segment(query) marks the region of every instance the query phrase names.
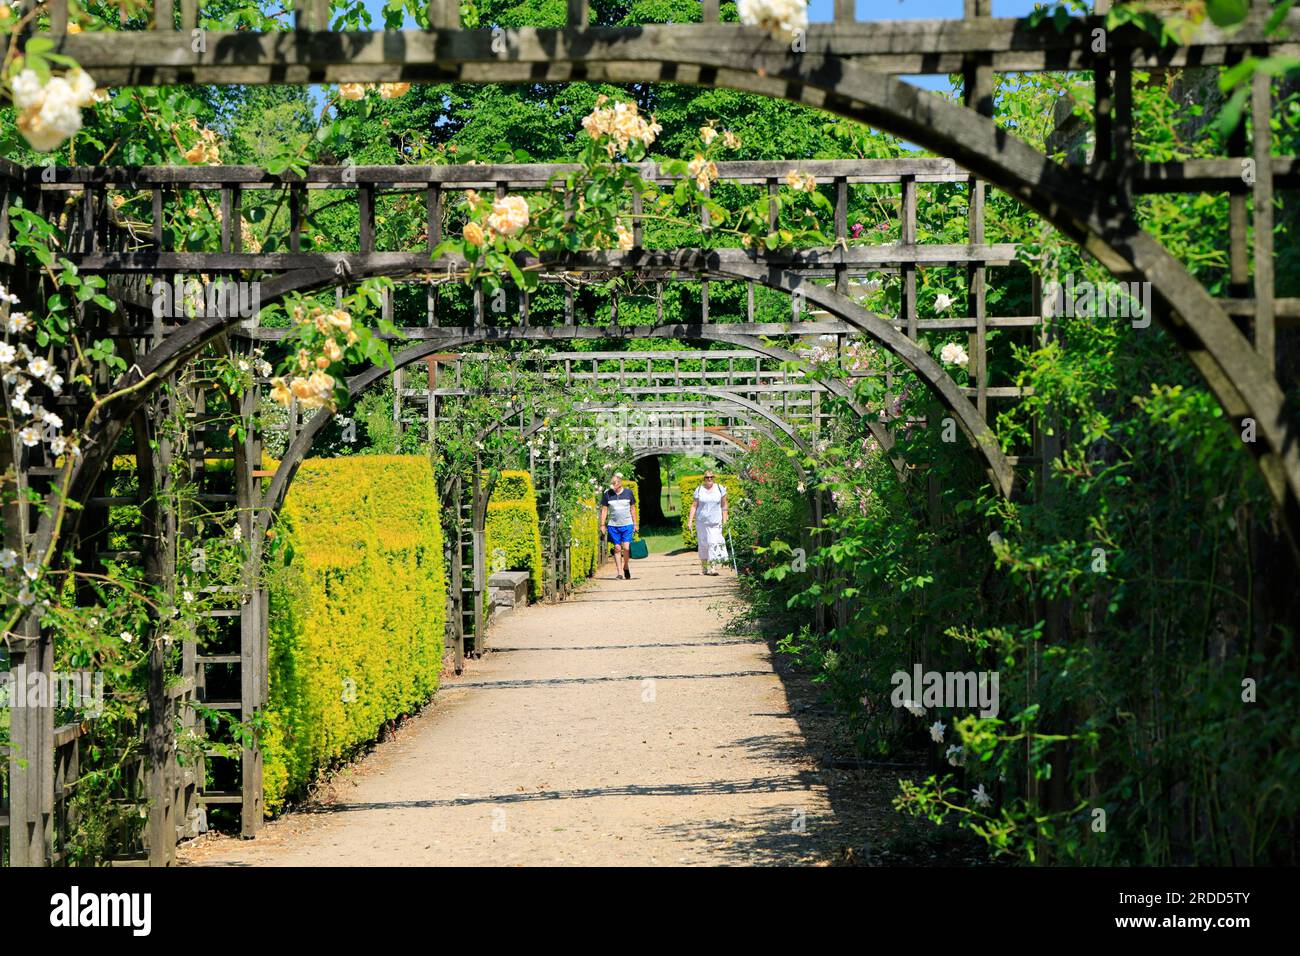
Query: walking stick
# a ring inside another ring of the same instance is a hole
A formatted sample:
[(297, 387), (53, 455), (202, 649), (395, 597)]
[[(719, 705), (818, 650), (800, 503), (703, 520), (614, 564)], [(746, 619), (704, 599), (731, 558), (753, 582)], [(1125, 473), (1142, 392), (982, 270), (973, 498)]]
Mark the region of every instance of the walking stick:
[(734, 541), (731, 534), (730, 527), (726, 527), (726, 533), (733, 564), (733, 571), (738, 575), (738, 567), (736, 557), (736, 553), (734, 545)]

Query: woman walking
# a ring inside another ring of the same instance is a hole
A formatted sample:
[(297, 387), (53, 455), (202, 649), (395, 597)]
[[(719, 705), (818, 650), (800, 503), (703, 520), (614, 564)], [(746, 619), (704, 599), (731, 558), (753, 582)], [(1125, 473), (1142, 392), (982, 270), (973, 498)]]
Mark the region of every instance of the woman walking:
[(701, 574), (710, 575), (719, 574), (710, 566), (715, 562), (724, 562), (729, 558), (722, 529), (728, 517), (728, 507), (726, 487), (715, 483), (713, 471), (707, 471), (701, 484), (695, 490), (687, 526), (697, 531), (698, 553), (701, 563)]

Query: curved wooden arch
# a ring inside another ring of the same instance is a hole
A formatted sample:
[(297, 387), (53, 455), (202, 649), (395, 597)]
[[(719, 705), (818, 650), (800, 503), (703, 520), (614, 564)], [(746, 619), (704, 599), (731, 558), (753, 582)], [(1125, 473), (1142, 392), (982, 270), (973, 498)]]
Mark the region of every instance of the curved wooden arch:
[[(681, 454), (681, 450), (668, 447), (650, 447), (642, 449), (637, 449), (632, 458), (634, 462), (646, 458), (667, 455)], [(738, 461), (730, 451), (724, 451), (723, 446), (716, 449), (711, 449), (703, 454), (715, 458), (726, 465), (734, 467)]]
[[(704, 251), (686, 260), (689, 267), (702, 276), (755, 282), (788, 294), (798, 294), (863, 332), (900, 360), (928, 386), (981, 455), (990, 482), (1001, 495), (1010, 496), (1014, 485), (1014, 471), (989, 427), (952, 378), (924, 349), (884, 320), (826, 286), (804, 281), (786, 270), (721, 262)], [(288, 448), (280, 469), (290, 469), (283, 477), (279, 468), (266, 495), (270, 510), (277, 511), (294, 473), (329, 416), (316, 415)], [(394, 367), (402, 367), (440, 350), (496, 340), (509, 340), (509, 330), (460, 330), (446, 337), (426, 340), (394, 356)], [(292, 292), (305, 292), (336, 283), (338, 277), (333, 271), (303, 270), (280, 277), (269, 294), (277, 299)], [(692, 326), (690, 333), (710, 340), (734, 344), (774, 358), (798, 362), (798, 355), (777, 347), (752, 341), (750, 336), (728, 334), (723, 324), (716, 330)], [(892, 448), (892, 440), (880, 422), (855, 400), (845, 383), (835, 380), (817, 382), (844, 400), (859, 414), (883, 449)], [(354, 395), (391, 372), (387, 368), (373, 367), (348, 380), (349, 392)], [(353, 281), (374, 277), (372, 273), (349, 275)], [(258, 522), (262, 532), (270, 524)]]
[[(308, 421), (287, 448), (264, 495), (252, 539), (260, 542), (278, 514), (292, 481), (319, 434), (335, 413), (322, 411)], [(791, 426), (760, 404), (725, 390), (682, 386), (682, 394), (706, 394), (742, 411), (732, 413), (736, 417), (745, 417), (748, 424), (776, 443), (777, 439), (771, 430), (758, 424), (757, 419), (772, 424), (804, 454), (811, 454), (811, 449)], [(394, 369), (375, 366), (348, 380), (349, 393), (353, 398), (397, 369), (411, 364), (434, 352), (471, 344), (476, 335), (466, 334), (424, 342), (394, 357)], [(521, 412), (522, 406), (511, 405), (505, 413), (479, 433), (479, 441)], [(604, 403), (596, 406), (577, 406), (577, 410), (588, 411), (613, 410), (627, 406)], [(544, 419), (536, 418), (520, 435), (525, 440), (540, 429)], [(637, 402), (635, 407), (650, 409), (672, 404), (679, 408), (687, 403), (657, 403)], [(700, 410), (708, 410), (708, 405), (697, 403)], [(802, 474), (803, 467), (794, 462)]]
[[(717, 414), (716, 409), (718, 405), (734, 406), (741, 411), (730, 409), (724, 414), (745, 418), (747, 424), (756, 425), (755, 418), (778, 430), (805, 455), (811, 455), (812, 450), (793, 427), (762, 405), (723, 389), (694, 388), (683, 386), (682, 393), (719, 399), (717, 403), (703, 402), (598, 402), (588, 405), (579, 403), (570, 410), (574, 413), (617, 411), (630, 407), (650, 411), (703, 411)], [(530, 437), (545, 426), (545, 419), (537, 418), (520, 434), (521, 440)], [(768, 437), (776, 440), (774, 435), (767, 429), (762, 429)]]

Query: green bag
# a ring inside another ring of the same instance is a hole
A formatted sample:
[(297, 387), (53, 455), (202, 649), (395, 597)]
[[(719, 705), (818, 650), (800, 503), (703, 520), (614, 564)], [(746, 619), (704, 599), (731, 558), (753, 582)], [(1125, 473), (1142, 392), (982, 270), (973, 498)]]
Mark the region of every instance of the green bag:
[(634, 559), (640, 559), (647, 558), (649, 553), (648, 546), (644, 540), (640, 539), (635, 539), (631, 542), (630, 549), (630, 557)]

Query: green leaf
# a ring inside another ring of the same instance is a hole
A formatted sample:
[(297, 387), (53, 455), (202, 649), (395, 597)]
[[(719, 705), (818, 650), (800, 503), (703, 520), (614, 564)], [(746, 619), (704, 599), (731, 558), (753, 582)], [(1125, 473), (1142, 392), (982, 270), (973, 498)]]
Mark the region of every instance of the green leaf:
[(1209, 17), (1214, 24), (1220, 27), (1228, 27), (1244, 22), (1249, 9), (1249, 0), (1206, 0), (1206, 10)]

